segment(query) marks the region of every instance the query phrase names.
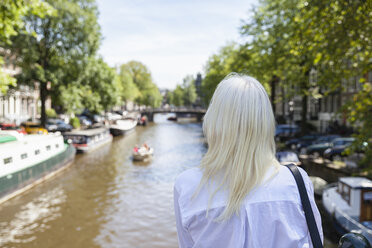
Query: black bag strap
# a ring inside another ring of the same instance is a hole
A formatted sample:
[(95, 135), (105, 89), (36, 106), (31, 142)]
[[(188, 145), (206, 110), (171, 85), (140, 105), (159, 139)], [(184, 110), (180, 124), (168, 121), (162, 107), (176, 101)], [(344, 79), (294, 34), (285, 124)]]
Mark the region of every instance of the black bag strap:
[(295, 164), (286, 164), (285, 166), (290, 170), (294, 177), (299, 191), (302, 204), (305, 215), (306, 220), (310, 234), (312, 242), (314, 248), (323, 248), (323, 247), (317, 226), (315, 220), (311, 205), (308, 196), (307, 192), (302, 176), (300, 172)]

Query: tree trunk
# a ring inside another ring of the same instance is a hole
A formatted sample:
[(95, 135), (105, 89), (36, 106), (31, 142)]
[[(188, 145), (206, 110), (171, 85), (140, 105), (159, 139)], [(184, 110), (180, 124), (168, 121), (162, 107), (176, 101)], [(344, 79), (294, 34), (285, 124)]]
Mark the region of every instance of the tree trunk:
[(42, 127), (45, 127), (46, 123), (46, 107), (47, 91), (47, 83), (40, 83), (40, 91), (41, 109), (41, 123)]
[(301, 133), (306, 134), (308, 130), (307, 123), (307, 116), (308, 96), (304, 94), (302, 97), (302, 102), (301, 119)]
[(275, 102), (276, 96), (276, 84), (278, 83), (279, 79), (276, 75), (274, 75), (271, 80), (270, 82), (271, 90), (271, 99), (272, 107), (274, 115), (275, 117), (276, 115), (276, 106)]

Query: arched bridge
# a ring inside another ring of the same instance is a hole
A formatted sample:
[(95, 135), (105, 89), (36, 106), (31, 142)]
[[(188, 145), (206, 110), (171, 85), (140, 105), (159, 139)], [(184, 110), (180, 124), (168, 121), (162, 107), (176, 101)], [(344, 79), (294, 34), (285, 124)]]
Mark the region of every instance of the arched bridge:
[(178, 116), (182, 116), (188, 114), (196, 117), (198, 121), (201, 121), (203, 116), (206, 112), (206, 109), (198, 108), (152, 108), (150, 109), (146, 109), (140, 110), (141, 116), (147, 115), (148, 121), (153, 122), (154, 118), (154, 114), (161, 113), (175, 113), (177, 117)]

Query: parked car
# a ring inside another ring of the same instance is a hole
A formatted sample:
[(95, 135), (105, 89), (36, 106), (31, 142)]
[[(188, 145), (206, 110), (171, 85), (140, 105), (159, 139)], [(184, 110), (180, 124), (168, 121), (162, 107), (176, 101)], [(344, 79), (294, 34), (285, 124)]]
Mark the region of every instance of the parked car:
[(93, 119), (94, 123), (104, 123), (105, 120), (104, 116), (99, 115), (95, 114), (94, 116), (93, 114)]
[(70, 131), (72, 130), (72, 126), (64, 122), (63, 120), (59, 119), (48, 119), (46, 126), (47, 130), (50, 132), (54, 132), (58, 131), (63, 132)]
[(25, 122), (21, 124), (21, 128), (22, 126), (28, 134), (46, 134), (48, 133), (47, 129), (43, 128), (39, 123), (33, 122)]
[(88, 127), (92, 125), (93, 123), (87, 116), (83, 115), (78, 115), (80, 116), (76, 116), (79, 118), (80, 122), (80, 124), (84, 127)]
[(296, 150), (300, 153), (303, 154), (307, 147), (311, 145), (316, 144), (318, 139), (319, 139), (320, 135), (318, 134), (311, 134), (313, 135), (308, 135), (304, 136), (304, 138), (299, 141), (296, 146)]
[(300, 129), (297, 125), (282, 124), (276, 126), (275, 135), (276, 140), (286, 138), (292, 137), (299, 133)]
[(333, 145), (332, 147), (325, 150), (324, 154), (324, 158), (326, 158), (333, 161), (341, 161), (343, 157), (347, 156), (344, 153), (345, 149), (352, 144), (355, 140), (355, 138), (339, 138), (334, 140)]
[(325, 151), (326, 150), (335, 146), (334, 143), (336, 140), (343, 139), (336, 135), (332, 135), (325, 137), (326, 136), (320, 137), (323, 139), (318, 139), (317, 142), (320, 142), (306, 148), (306, 154), (311, 155), (312, 155), (315, 157), (323, 156)]
[(19, 133), (23, 134), (27, 134), (25, 130), (21, 127), (16, 125), (13, 123), (0, 123), (0, 130), (13, 130), (18, 132)]
[(325, 136), (320, 136), (319, 138), (315, 140), (314, 144), (328, 143), (331, 142), (337, 138), (341, 138), (341, 136), (339, 135), (323, 135)]
[(285, 143), (287, 148), (289, 148), (293, 150), (297, 150), (300, 151), (300, 148), (305, 147), (306, 147), (309, 145), (313, 144), (314, 141), (318, 138), (319, 138), (319, 134), (311, 134), (303, 136), (302, 136), (298, 138), (294, 138), (289, 140)]

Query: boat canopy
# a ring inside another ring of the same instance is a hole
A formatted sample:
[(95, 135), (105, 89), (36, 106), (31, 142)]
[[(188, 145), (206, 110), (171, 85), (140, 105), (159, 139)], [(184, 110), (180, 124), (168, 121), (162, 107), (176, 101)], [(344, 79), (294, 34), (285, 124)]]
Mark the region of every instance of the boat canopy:
[(16, 137), (15, 137), (11, 135), (1, 135), (0, 133), (0, 143), (4, 143), (13, 141), (17, 141)]
[(71, 136), (74, 135), (91, 136), (106, 132), (108, 132), (108, 129), (106, 128), (95, 128), (94, 129), (90, 129), (75, 131), (71, 132), (67, 132), (63, 135)]
[(341, 182), (347, 185), (353, 189), (372, 189), (372, 181), (366, 178), (362, 177), (342, 177), (338, 180)]

